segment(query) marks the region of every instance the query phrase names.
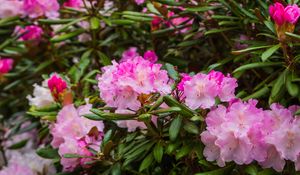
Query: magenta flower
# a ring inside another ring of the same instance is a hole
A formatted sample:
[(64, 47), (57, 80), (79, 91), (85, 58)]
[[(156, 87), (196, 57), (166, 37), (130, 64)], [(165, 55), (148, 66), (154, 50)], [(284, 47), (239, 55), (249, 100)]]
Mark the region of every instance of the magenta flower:
[(15, 29), (15, 32), (19, 35), (21, 35), (20, 40), (22, 41), (26, 41), (33, 40), (37, 41), (41, 40), (41, 39), (43, 32), (42, 28), (36, 25), (31, 25), (29, 26), (25, 26), (27, 27), (23, 28), (19, 26), (18, 25)]
[(58, 11), (60, 7), (58, 1), (56, 0), (24, 0), (23, 9), (26, 15), (27, 15), (31, 18), (36, 18), (41, 16), (45, 16), (49, 18), (54, 18), (59, 16)]
[(285, 22), (284, 17), (285, 12), (284, 11), (284, 6), (282, 4), (277, 2), (278, 3), (274, 3), (276, 4), (270, 6), (269, 9), (270, 17), (271, 15), (272, 19), (277, 23), (275, 24), (281, 25)]
[(68, 87), (67, 82), (61, 78), (58, 74), (54, 73), (55, 74), (52, 74), (50, 78), (47, 81), (47, 83), (53, 97), (57, 100), (58, 100), (60, 95), (63, 94)]
[(66, 0), (68, 1), (64, 2), (63, 6), (65, 7), (78, 8), (82, 7), (83, 5), (83, 4), (82, 0)]
[(281, 26), (282, 25), (286, 23), (294, 24), (298, 21), (300, 14), (300, 10), (298, 6), (296, 4), (292, 5), (288, 5), (288, 6), (284, 8), (284, 6), (280, 3), (276, 2), (275, 4), (270, 6), (269, 11), (270, 15), (277, 25)]
[(181, 80), (178, 84), (177, 87), (179, 91), (184, 91), (184, 87), (185, 83), (186, 82), (192, 79), (192, 78), (189, 74), (183, 73), (181, 74), (182, 78)]
[(289, 5), (285, 8), (284, 12), (285, 11), (284, 17), (286, 22), (293, 24), (295, 24), (298, 20), (300, 15), (300, 11), (299, 7), (295, 4), (293, 5)]
[(157, 62), (158, 58), (158, 57), (154, 51), (150, 50), (149, 50), (145, 52), (143, 58), (144, 56), (144, 59), (149, 61), (153, 63)]
[(13, 63), (14, 63), (13, 59), (9, 58), (3, 58), (1, 59), (0, 60), (0, 75), (3, 74), (5, 74), (9, 72), (13, 67)]

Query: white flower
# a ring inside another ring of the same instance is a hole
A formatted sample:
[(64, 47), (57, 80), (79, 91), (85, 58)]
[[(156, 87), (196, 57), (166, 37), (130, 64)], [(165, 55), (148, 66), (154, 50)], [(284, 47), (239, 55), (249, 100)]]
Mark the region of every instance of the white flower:
[(44, 81), (42, 86), (40, 86), (36, 84), (32, 85), (34, 86), (33, 96), (29, 95), (27, 97), (28, 100), (30, 105), (33, 105), (39, 108), (47, 106), (54, 102), (54, 100), (51, 94), (51, 91), (47, 88), (46, 87), (46, 82), (48, 81)]

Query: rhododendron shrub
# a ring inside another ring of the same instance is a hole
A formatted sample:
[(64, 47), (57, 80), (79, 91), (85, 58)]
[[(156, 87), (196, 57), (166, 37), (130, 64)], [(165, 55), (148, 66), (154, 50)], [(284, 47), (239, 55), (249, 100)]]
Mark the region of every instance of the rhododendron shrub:
[(252, 175), (273, 175), (300, 174), (300, 67), (299, 30), (300, 2), (291, 0), (259, 1), (218, 0), (214, 1), (176, 0), (0, 0), (0, 175), (35, 175), (70, 174), (74, 175), (131, 174), (168, 174), (231, 175), (235, 174)]

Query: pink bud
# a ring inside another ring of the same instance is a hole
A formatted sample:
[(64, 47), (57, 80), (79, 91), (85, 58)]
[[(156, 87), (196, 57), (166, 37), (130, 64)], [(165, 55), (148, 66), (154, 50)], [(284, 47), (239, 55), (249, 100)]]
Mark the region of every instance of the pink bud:
[(83, 1), (81, 0), (67, 0), (63, 5), (64, 7), (79, 8), (83, 6)]
[(149, 61), (153, 63), (157, 62), (158, 58), (155, 52), (151, 50), (149, 50), (145, 52), (144, 55), (144, 59)]
[(14, 62), (13, 59), (9, 58), (4, 58), (0, 59), (0, 74), (4, 74), (7, 73), (12, 69), (13, 63)]
[(57, 100), (59, 99), (59, 95), (63, 93), (67, 88), (67, 84), (65, 80), (63, 80), (60, 76), (55, 73), (48, 79), (48, 86), (51, 91), (53, 97)]
[(278, 3), (274, 3), (276, 4), (270, 6), (269, 11), (270, 15), (277, 25), (283, 25), (285, 21), (284, 18), (284, 16), (285, 12), (284, 7), (281, 3), (276, 2)]
[(294, 5), (290, 6), (292, 5), (288, 5), (285, 9), (285, 12), (284, 17), (286, 22), (293, 24), (295, 24), (297, 22), (300, 15), (300, 11), (299, 7), (295, 4)]
[(27, 27), (23, 28), (19, 26), (18, 25), (15, 29), (15, 32), (20, 35), (21, 35), (20, 40), (24, 41), (33, 40), (40, 40), (42, 36), (43, 32), (42, 28), (36, 25), (32, 25), (28, 26), (25, 26)]

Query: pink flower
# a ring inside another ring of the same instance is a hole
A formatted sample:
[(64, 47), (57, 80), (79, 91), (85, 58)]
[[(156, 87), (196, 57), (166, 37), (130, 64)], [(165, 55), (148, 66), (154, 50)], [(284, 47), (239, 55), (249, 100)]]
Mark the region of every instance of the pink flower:
[(210, 79), (210, 80), (214, 80), (219, 87), (219, 91), (218, 96), (222, 102), (228, 102), (235, 98), (235, 88), (239, 87), (238, 86), (237, 81), (235, 78), (230, 77), (230, 75), (228, 75), (225, 77), (221, 72), (211, 71), (208, 75)]
[(300, 15), (300, 11), (299, 7), (295, 4), (293, 5), (289, 5), (285, 8), (284, 13), (285, 11), (284, 15), (285, 21), (289, 23), (294, 24), (298, 21)]
[(271, 15), (272, 19), (277, 23), (275, 24), (281, 25), (285, 22), (284, 15), (285, 14), (284, 10), (284, 6), (280, 3), (276, 2), (278, 3), (274, 3), (276, 4), (270, 6), (269, 9), (270, 17)]
[(189, 74), (183, 73), (181, 74), (182, 78), (181, 80), (178, 84), (177, 87), (179, 91), (184, 91), (184, 87), (185, 83), (186, 82), (192, 79), (192, 78)]
[(143, 4), (145, 1), (146, 0), (135, 0), (136, 4), (139, 5)]
[(149, 50), (145, 52), (143, 58), (144, 56), (144, 59), (149, 61), (153, 63), (157, 62), (158, 58), (158, 57), (154, 51), (150, 50)]
[(185, 102), (191, 109), (204, 108), (208, 108), (212, 107), (215, 103), (215, 97), (219, 97), (222, 102), (228, 102), (235, 98), (235, 89), (237, 85), (236, 79), (229, 76), (225, 77), (221, 72), (211, 71), (208, 75), (199, 73), (192, 77), (183, 77), (183, 80), (179, 84), (179, 90), (183, 90), (183, 94), (185, 98)]
[(82, 0), (66, 0), (68, 1), (64, 2), (63, 6), (65, 7), (78, 8), (82, 7), (83, 5), (83, 4)]
[(80, 116), (80, 114), (87, 114), (92, 105), (88, 104), (85, 106), (81, 106), (77, 111), (73, 104), (64, 107), (58, 114), (56, 123), (50, 128), (50, 132), (53, 137), (51, 144), (54, 148), (58, 148), (60, 156), (62, 157), (61, 162), (63, 166), (65, 171), (71, 171), (75, 168), (80, 165), (85, 166), (85, 162), (90, 161), (90, 158), (64, 158), (63, 155), (66, 154), (76, 154), (84, 156), (94, 156), (89, 150), (90, 147), (96, 151), (99, 151), (101, 142), (103, 137), (104, 124), (101, 122), (92, 121)]
[(59, 16), (58, 11), (60, 7), (59, 6), (59, 2), (58, 4), (57, 0), (24, 0), (23, 9), (26, 15), (27, 15), (31, 18), (36, 18), (42, 16), (46, 16), (49, 18), (54, 18)]
[(4, 168), (0, 170), (0, 175), (10, 175), (14, 174), (23, 175), (33, 175), (37, 174), (32, 170), (31, 171), (30, 167), (24, 165), (20, 165), (16, 163), (12, 163), (14, 164), (10, 164), (9, 166), (5, 167)]
[(29, 26), (25, 26), (27, 27), (23, 28), (19, 26), (18, 25), (15, 29), (15, 32), (19, 35), (21, 35), (20, 40), (23, 41), (34, 40), (38, 41), (41, 40), (41, 39), (43, 32), (42, 28), (36, 25), (31, 25)]
[(204, 155), (208, 161), (214, 161), (216, 160), (219, 166), (225, 166), (225, 162), (233, 161), (238, 164), (248, 164), (256, 160), (263, 168), (273, 168), (278, 172), (282, 171), (285, 165), (285, 160), (289, 160), (295, 163), (296, 170), (299, 170), (300, 166), (300, 138), (299, 134), (300, 130), (300, 120), (294, 117), (293, 114), (294, 106), (287, 109), (278, 104), (271, 104), (271, 110), (266, 110), (258, 109), (256, 106), (257, 101), (251, 100), (244, 102), (234, 100), (227, 109), (224, 105), (220, 105), (207, 114), (206, 120), (207, 128), (201, 135), (201, 141), (205, 144)]
[(129, 49), (123, 52), (122, 57), (120, 61), (121, 62), (127, 61), (128, 59), (132, 59), (136, 57), (140, 56), (138, 52), (137, 53), (137, 48), (135, 47), (130, 47)]
[(267, 154), (266, 149), (266, 145), (263, 140), (266, 133), (261, 129), (263, 128), (264, 114), (263, 110), (256, 108), (256, 101), (250, 101), (248, 102), (243, 102), (239, 101), (232, 103), (230, 107), (227, 108), (221, 105), (220, 105), (215, 109), (208, 113), (206, 120), (207, 126), (207, 131), (204, 131), (201, 135), (201, 139), (205, 145), (204, 154), (207, 158), (207, 160), (212, 161), (217, 160), (218, 166), (225, 166), (225, 162), (233, 161), (238, 164), (248, 164), (255, 160), (258, 161), (264, 161)]
[(280, 3), (276, 2), (275, 4), (270, 6), (269, 11), (270, 15), (277, 25), (281, 26), (282, 25), (285, 23), (295, 24), (297, 22), (300, 15), (300, 10), (298, 6), (296, 4), (292, 5), (288, 5), (288, 6), (284, 8), (284, 6)]
[(5, 74), (9, 72), (13, 67), (13, 63), (14, 63), (13, 59), (9, 58), (3, 58), (1, 59), (0, 60), (0, 75), (3, 74)]
[(208, 108), (212, 107), (215, 103), (215, 99), (218, 94), (218, 90), (215, 86), (215, 84), (212, 80), (211, 82), (206, 74), (199, 73), (192, 77), (191, 81), (186, 81), (184, 85), (184, 92), (185, 98), (186, 96), (185, 102), (191, 109), (204, 108)]
[(68, 87), (67, 82), (61, 78), (58, 74), (54, 73), (55, 74), (52, 74), (50, 78), (47, 81), (48, 86), (51, 92), (53, 97), (57, 100), (59, 99), (60, 94), (63, 94)]
[(103, 73), (98, 79), (98, 86), (100, 90), (100, 97), (106, 102), (107, 106), (115, 107), (119, 110), (123, 110), (130, 109), (136, 111), (141, 107), (141, 101), (137, 98), (146, 95), (151, 95), (152, 93), (156, 93), (167, 94), (171, 92), (171, 88), (169, 84), (169, 78), (166, 71), (161, 69), (162, 65), (160, 64), (154, 64), (147, 60), (143, 58), (138, 56), (139, 57), (133, 57), (123, 62), (119, 63), (113, 61), (113, 65), (107, 66), (103, 68)]
[(0, 18), (4, 18), (16, 16), (24, 14), (23, 13), (22, 8), (23, 2), (18, 0), (0, 0)]

